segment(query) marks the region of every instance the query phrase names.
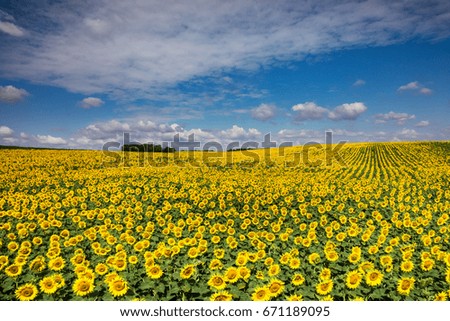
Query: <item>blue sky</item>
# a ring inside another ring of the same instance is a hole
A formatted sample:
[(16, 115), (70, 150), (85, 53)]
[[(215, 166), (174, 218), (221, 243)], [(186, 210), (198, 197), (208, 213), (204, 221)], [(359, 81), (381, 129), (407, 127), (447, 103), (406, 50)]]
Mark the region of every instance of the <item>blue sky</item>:
[(374, 141), (449, 140), (450, 133), (450, 3), (446, 1), (340, 1), (280, 1), (275, 4), (271, 1), (61, 1), (56, 3), (38, 0), (31, 4), (27, 1), (0, 1), (0, 144), (11, 145), (99, 149), (108, 141), (122, 141), (123, 133), (128, 131), (134, 140), (142, 142), (170, 142), (177, 133), (184, 139), (193, 134), (202, 144), (212, 140), (226, 144), (232, 141), (261, 141), (267, 132), (279, 143), (288, 141), (297, 144), (324, 140), (326, 131), (333, 131), (335, 140)]

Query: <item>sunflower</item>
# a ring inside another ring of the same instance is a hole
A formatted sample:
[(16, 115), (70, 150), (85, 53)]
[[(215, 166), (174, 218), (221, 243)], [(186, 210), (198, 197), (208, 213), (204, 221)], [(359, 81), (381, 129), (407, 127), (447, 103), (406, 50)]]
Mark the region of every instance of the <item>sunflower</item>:
[(242, 266), (238, 268), (238, 273), (240, 278), (244, 279), (246, 281), (248, 280), (251, 274), (251, 270), (248, 268), (244, 266)]
[(147, 268), (146, 273), (147, 271), (147, 275), (153, 279), (159, 279), (163, 274), (163, 272), (160, 266), (156, 264), (153, 265)]
[(225, 254), (225, 250), (223, 249), (215, 249), (213, 253), (214, 253), (214, 255), (217, 259), (221, 259), (223, 258)]
[(190, 248), (187, 254), (189, 258), (196, 258), (198, 256), (198, 252), (197, 248), (191, 247), (193, 248)]
[(107, 265), (103, 263), (99, 263), (95, 268), (95, 272), (100, 275), (102, 275), (106, 274), (108, 270), (108, 266)]
[(259, 287), (255, 289), (251, 296), (251, 299), (254, 301), (268, 301), (270, 298), (270, 290), (266, 287)]
[(211, 287), (212, 287), (218, 290), (222, 290), (226, 287), (226, 283), (223, 277), (217, 274), (213, 274), (215, 275), (212, 275), (207, 284)]
[(370, 271), (366, 274), (366, 282), (369, 286), (373, 286), (372, 287), (380, 285), (383, 279), (383, 274), (378, 270), (375, 269)]
[(331, 270), (328, 268), (323, 268), (319, 275), (319, 279), (323, 281), (329, 280), (331, 277)]
[(391, 256), (389, 255), (385, 255), (380, 257), (380, 262), (383, 267), (389, 266), (392, 265), (393, 260)]
[(320, 295), (326, 295), (332, 291), (333, 287), (333, 281), (330, 279), (328, 280), (323, 281), (316, 285), (316, 292)]
[(188, 264), (183, 267), (180, 272), (180, 277), (183, 279), (188, 279), (195, 273), (196, 269), (195, 270), (195, 265), (191, 264)]
[(15, 277), (19, 276), (22, 272), (22, 266), (14, 263), (14, 264), (9, 265), (6, 269), (5, 267), (5, 274), (10, 277)]
[(289, 263), (290, 270), (291, 269), (297, 269), (301, 266), (300, 265), (301, 262), (299, 258), (294, 257), (293, 259), (292, 257)]
[(237, 256), (236, 261), (236, 265), (241, 266), (242, 266), (246, 265), (248, 260), (248, 256), (244, 254), (241, 254)]
[(116, 269), (118, 271), (122, 271), (126, 269), (127, 265), (127, 260), (123, 258), (119, 258), (114, 261), (114, 269)]
[(432, 259), (423, 259), (421, 263), (421, 269), (424, 271), (429, 271), (434, 267), (435, 261)]
[(92, 280), (85, 278), (79, 278), (75, 280), (75, 281), (72, 288), (73, 288), (73, 292), (78, 296), (85, 296), (92, 292), (93, 292), (94, 288), (93, 280)]
[(272, 279), (267, 287), (268, 287), (270, 294), (271, 297), (275, 297), (282, 293), (284, 289), (284, 282), (278, 279)]
[(65, 260), (61, 257), (58, 257), (51, 259), (48, 264), (49, 269), (55, 271), (59, 271), (63, 269), (65, 265)]
[(58, 288), (58, 284), (55, 281), (53, 277), (49, 276), (45, 277), (39, 282), (39, 284), (41, 291), (47, 294), (52, 294), (56, 292)]
[(234, 267), (230, 267), (225, 271), (224, 275), (225, 281), (229, 283), (234, 283), (238, 281), (239, 277), (238, 269)]
[(17, 299), (21, 301), (29, 301), (34, 300), (38, 293), (39, 293), (37, 287), (31, 283), (27, 283), (17, 288), (15, 292), (16, 296)]
[(356, 264), (360, 259), (360, 254), (358, 253), (350, 253), (348, 257), (348, 261), (353, 264)]
[(301, 295), (300, 295), (295, 294), (291, 295), (287, 297), (286, 296), (286, 301), (303, 301), (303, 296)]
[(446, 277), (445, 279), (447, 283), (450, 283), (450, 266), (448, 269), (447, 267), (446, 273)]
[(414, 269), (414, 265), (412, 261), (408, 260), (405, 261), (404, 261), (400, 264), (400, 268), (402, 272), (410, 272)]
[(211, 301), (231, 301), (233, 297), (228, 291), (219, 291), (221, 292), (217, 292), (211, 295), (210, 300)]
[(46, 266), (45, 262), (45, 258), (43, 256), (39, 256), (34, 259), (34, 260), (30, 262), (29, 267), (30, 270), (36, 272), (40, 272), (44, 270)]
[(360, 284), (362, 280), (362, 276), (360, 272), (358, 271), (351, 271), (347, 274), (346, 281), (346, 286), (350, 289), (356, 289)]
[(435, 297), (434, 301), (447, 301), (448, 296), (446, 292), (440, 292), (436, 294)]
[(337, 252), (333, 250), (331, 251), (329, 251), (325, 253), (326, 259), (331, 262), (334, 262), (338, 260), (339, 258), (339, 256)]
[(359, 268), (360, 271), (365, 274), (366, 272), (374, 269), (374, 264), (372, 262), (368, 261), (363, 261), (365, 262), (360, 263)]
[(402, 278), (398, 281), (397, 288), (398, 293), (402, 295), (408, 296), (410, 292), (414, 287), (415, 279), (412, 277), (408, 278)]
[(65, 286), (65, 280), (61, 274), (54, 274), (52, 277), (56, 284), (58, 288), (63, 288), (61, 287)]
[(138, 259), (137, 256), (133, 255), (132, 255), (128, 258), (128, 262), (131, 264), (133, 264), (133, 265), (138, 263)]
[(126, 281), (122, 278), (120, 277), (118, 277), (109, 282), (109, 292), (115, 297), (122, 296), (126, 294), (128, 290), (128, 285)]
[(222, 262), (218, 259), (214, 259), (210, 261), (209, 268), (212, 270), (221, 269), (223, 266)]
[(271, 276), (275, 276), (279, 274), (280, 272), (280, 266), (278, 264), (274, 264), (270, 266), (268, 270), (268, 275)]
[(308, 260), (311, 265), (315, 265), (319, 263), (320, 261), (320, 255), (317, 253), (313, 253), (309, 255)]
[(118, 272), (111, 272), (107, 274), (104, 279), (104, 282), (108, 284), (118, 277), (120, 276), (116, 273)]
[(296, 273), (292, 278), (292, 279), (291, 283), (295, 286), (298, 286), (303, 284), (305, 280), (305, 279), (302, 274), (298, 273)]

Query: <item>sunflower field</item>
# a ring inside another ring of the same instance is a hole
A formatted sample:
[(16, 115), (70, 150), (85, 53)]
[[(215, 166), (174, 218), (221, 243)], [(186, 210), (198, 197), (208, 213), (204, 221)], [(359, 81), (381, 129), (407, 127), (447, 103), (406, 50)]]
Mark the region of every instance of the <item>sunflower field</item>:
[(415, 143), (381, 143), (347, 144), (338, 152), (344, 163), (323, 164), (324, 150), (317, 148), (308, 151), (309, 162), (292, 163), (303, 152), (302, 147), (266, 150), (211, 153), (198, 151), (194, 153), (152, 154), (151, 162), (142, 162), (141, 153), (117, 152), (125, 161), (113, 167), (102, 151), (0, 150), (0, 300), (339, 300), (448, 300), (450, 295), (450, 185), (450, 142), (419, 142)]

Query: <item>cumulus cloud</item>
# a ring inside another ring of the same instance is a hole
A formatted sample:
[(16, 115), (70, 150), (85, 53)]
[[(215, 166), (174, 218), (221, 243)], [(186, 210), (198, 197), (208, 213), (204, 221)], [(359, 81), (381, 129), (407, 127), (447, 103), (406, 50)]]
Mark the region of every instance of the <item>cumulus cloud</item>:
[(22, 100), (27, 96), (30, 94), (26, 91), (27, 90), (17, 88), (13, 86), (9, 85), (7, 86), (0, 86), (0, 102), (11, 103), (16, 103)]
[(363, 113), (368, 109), (362, 102), (347, 103), (340, 105), (336, 107), (332, 110), (319, 106), (313, 102), (304, 102), (306, 103), (294, 105), (291, 109), (295, 112), (294, 118), (299, 121), (308, 120), (318, 120), (326, 118), (337, 121), (342, 120), (355, 120)]
[(430, 122), (427, 120), (422, 120), (424, 121), (420, 121), (414, 126), (419, 127), (426, 127), (430, 125)]
[(251, 114), (252, 118), (263, 121), (265, 121), (275, 117), (276, 113), (276, 106), (268, 104), (262, 104), (257, 107), (252, 109), (251, 110)]
[(403, 113), (399, 113), (391, 111), (390, 112), (383, 114), (379, 114), (375, 115), (375, 123), (385, 123), (389, 121), (395, 121), (400, 125), (404, 124), (407, 120), (414, 119), (415, 119), (415, 115), (413, 114)]
[(0, 32), (2, 32), (11, 36), (16, 37), (21, 37), (25, 35), (25, 33), (23, 29), (18, 26), (14, 23), (15, 18), (4, 11), (0, 9)]
[(6, 126), (0, 126), (0, 136), (10, 136), (15, 132), (12, 129)]
[(248, 128), (250, 129), (246, 130), (243, 128), (233, 124), (232, 128), (225, 130), (220, 131), (220, 135), (227, 140), (229, 139), (234, 140), (239, 140), (254, 139), (261, 135), (261, 132), (254, 128)]
[(401, 86), (396, 90), (400, 92), (405, 91), (413, 91), (422, 94), (427, 95), (432, 94), (432, 90), (421, 85), (418, 81), (415, 81)]
[[(277, 62), (295, 59), (300, 60), (308, 55), (361, 46), (377, 46), (403, 42), (411, 38), (440, 39), (450, 36), (449, 1), (436, 0), (426, 6), (416, 1), (403, 2), (378, 0), (368, 1), (310, 1), (304, 2), (280, 1), (275, 5), (270, 1), (184, 1), (169, 5), (163, 1), (140, 1), (132, 5), (119, 0), (89, 0), (81, 2), (68, 2), (63, 5), (57, 2), (32, 2), (21, 8), (21, 21), (27, 21), (27, 30), (34, 35), (27, 42), (12, 42), (0, 51), (0, 72), (5, 75), (30, 81), (63, 87), (71, 91), (91, 95), (99, 92), (136, 98), (157, 97), (169, 88), (199, 77), (215, 75), (220, 78), (230, 69), (251, 70)], [(19, 35), (19, 31), (8, 25), (2, 28)]]
[(398, 136), (408, 139), (408, 138), (413, 139), (417, 138), (418, 134), (418, 132), (417, 131), (413, 129), (403, 128), (402, 130), (398, 132)]
[(67, 141), (64, 139), (60, 137), (56, 137), (49, 135), (38, 135), (35, 137), (38, 143), (44, 145), (62, 145), (67, 144)]
[(336, 107), (335, 109), (330, 112), (328, 117), (333, 120), (354, 120), (356, 119), (363, 113), (367, 110), (367, 107), (361, 102), (355, 102), (353, 103), (346, 103)]
[(124, 140), (124, 134), (128, 132), (131, 141), (143, 143), (155, 143), (160, 144), (173, 142), (177, 134), (181, 140), (187, 141), (190, 135), (194, 135), (195, 141), (200, 142), (202, 145), (210, 141), (218, 142), (222, 144), (227, 144), (231, 142), (238, 141), (242, 142), (262, 139), (262, 134), (258, 129), (252, 128), (245, 128), (235, 124), (231, 128), (211, 130), (202, 128), (197, 128), (187, 129), (176, 123), (162, 123), (147, 119), (115, 119), (103, 122), (93, 123), (81, 129), (69, 139), (68, 144), (73, 147), (91, 148), (100, 149), (106, 142), (118, 142), (122, 144)]
[(329, 112), (329, 110), (323, 107), (317, 105), (316, 103), (312, 102), (304, 102), (306, 103), (294, 105), (291, 109), (295, 112), (295, 119), (300, 121), (307, 120), (314, 120), (323, 119)]
[(82, 108), (88, 109), (94, 107), (99, 107), (104, 104), (104, 100), (103, 102), (101, 99), (93, 97), (87, 97), (82, 100), (80, 104)]
[(361, 79), (357, 79), (359, 80), (356, 80), (353, 84), (354, 87), (358, 87), (362, 86), (366, 84), (366, 81)]
[(15, 25), (16, 24), (10, 22), (0, 21), (0, 31), (1, 31), (12, 36), (19, 37), (23, 36), (25, 34), (23, 30), (19, 27)]

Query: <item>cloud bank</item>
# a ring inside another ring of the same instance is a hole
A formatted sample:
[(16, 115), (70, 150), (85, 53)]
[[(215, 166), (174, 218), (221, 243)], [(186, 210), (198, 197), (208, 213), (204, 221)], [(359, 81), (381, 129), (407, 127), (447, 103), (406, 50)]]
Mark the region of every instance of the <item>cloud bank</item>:
[[(21, 16), (14, 17), (4, 12), (0, 28), (6, 36), (15, 36), (0, 44), (0, 72), (7, 77), (21, 78), (29, 81), (62, 87), (70, 91), (89, 95), (105, 93), (118, 97), (159, 99), (179, 84), (206, 76), (221, 77), (228, 70), (252, 70), (290, 60), (300, 60), (309, 55), (362, 46), (382, 46), (401, 42), (417, 37), (434, 40), (450, 36), (450, 2), (435, 0), (423, 5), (422, 1), (388, 1), (380, 0), (358, 1), (278, 1), (275, 7), (271, 1), (181, 1), (168, 4), (164, 1), (137, 1), (132, 4), (121, 0), (89, 0), (63, 3), (38, 1), (21, 8)], [(427, 94), (426, 88), (420, 88), (421, 93)]]

